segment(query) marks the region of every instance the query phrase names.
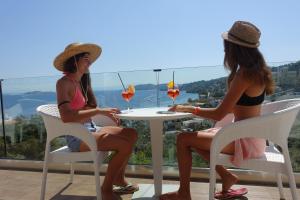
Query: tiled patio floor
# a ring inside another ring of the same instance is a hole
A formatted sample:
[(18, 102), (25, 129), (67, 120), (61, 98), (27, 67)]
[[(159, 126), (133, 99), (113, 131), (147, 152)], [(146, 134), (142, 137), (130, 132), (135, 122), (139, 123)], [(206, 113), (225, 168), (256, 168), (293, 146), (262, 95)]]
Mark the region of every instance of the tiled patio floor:
[[(39, 172), (4, 170), (0, 170), (0, 200), (39, 200), (41, 181), (41, 173)], [(67, 185), (69, 176), (68, 174), (56, 173), (49, 173), (48, 176), (46, 195), (46, 200), (65, 200), (69, 199), (76, 200), (95, 200), (95, 194), (94, 177), (91, 175), (74, 175), (74, 184)], [(272, 200), (279, 199), (278, 189), (275, 187), (253, 186), (247, 185), (249, 192), (244, 199), (255, 200)], [(201, 182), (192, 182), (191, 186), (192, 198), (194, 200), (208, 200), (208, 184)], [(137, 183), (153, 183), (153, 179), (128, 178), (130, 182)], [(288, 188), (285, 189), (286, 200), (290, 200), (291, 196)], [(127, 200), (131, 199), (131, 195), (121, 195), (122, 199)], [(178, 184), (178, 181), (164, 181), (164, 183), (173, 184)], [(300, 190), (298, 190), (299, 196), (300, 194)], [(239, 188), (239, 185), (235, 186)]]

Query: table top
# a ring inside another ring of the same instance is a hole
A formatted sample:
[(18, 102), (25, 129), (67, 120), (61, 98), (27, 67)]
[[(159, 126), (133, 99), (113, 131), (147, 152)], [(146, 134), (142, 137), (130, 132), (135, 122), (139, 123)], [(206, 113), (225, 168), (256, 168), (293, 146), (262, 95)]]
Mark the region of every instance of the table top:
[(166, 107), (157, 107), (153, 108), (147, 108), (131, 109), (128, 113), (127, 110), (122, 111), (121, 115), (120, 113), (115, 116), (121, 119), (141, 120), (167, 120), (178, 119), (187, 117), (191, 117), (194, 115), (190, 113), (176, 112), (166, 112), (170, 108)]

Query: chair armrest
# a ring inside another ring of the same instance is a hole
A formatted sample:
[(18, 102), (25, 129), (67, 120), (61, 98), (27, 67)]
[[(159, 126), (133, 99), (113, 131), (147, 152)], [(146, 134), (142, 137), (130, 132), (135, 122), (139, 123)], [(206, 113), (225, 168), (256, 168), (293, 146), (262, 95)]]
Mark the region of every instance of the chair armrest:
[(47, 132), (47, 143), (49, 140), (49, 142), (58, 137), (61, 136), (69, 135), (74, 136), (78, 138), (87, 144), (91, 150), (97, 150), (96, 140), (94, 136), (80, 123), (76, 123), (72, 122), (66, 123), (62, 122), (60, 118), (53, 116), (42, 114), (42, 115), (44, 119)]
[(96, 115), (92, 117), (92, 119), (98, 127), (99, 126), (117, 126), (116, 122), (112, 120), (112, 119), (107, 116), (99, 114), (100, 115)]

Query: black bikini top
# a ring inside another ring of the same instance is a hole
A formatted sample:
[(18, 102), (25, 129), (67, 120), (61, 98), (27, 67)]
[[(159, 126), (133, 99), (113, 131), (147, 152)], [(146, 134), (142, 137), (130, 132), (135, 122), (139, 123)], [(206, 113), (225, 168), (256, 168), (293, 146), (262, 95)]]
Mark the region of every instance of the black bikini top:
[(251, 97), (244, 93), (242, 95), (236, 104), (236, 105), (247, 106), (252, 106), (259, 105), (264, 101), (265, 95), (265, 91), (263, 91), (260, 95), (255, 97)]

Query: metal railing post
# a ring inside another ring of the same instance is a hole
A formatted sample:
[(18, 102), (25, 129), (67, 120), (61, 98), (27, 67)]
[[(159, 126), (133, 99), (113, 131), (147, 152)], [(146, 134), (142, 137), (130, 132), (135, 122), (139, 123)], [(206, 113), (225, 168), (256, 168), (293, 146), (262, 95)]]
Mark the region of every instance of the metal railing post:
[(156, 73), (156, 81), (157, 87), (156, 85), (157, 95), (156, 93), (157, 101), (157, 107), (160, 107), (160, 93), (159, 78), (159, 73), (163, 70), (159, 69), (155, 69), (152, 71)]
[(1, 109), (2, 125), (3, 133), (4, 149), (4, 156), (7, 157), (6, 139), (5, 127), (4, 112), (3, 98), (2, 87), (2, 83), (3, 79), (0, 79), (0, 95), (1, 105)]

